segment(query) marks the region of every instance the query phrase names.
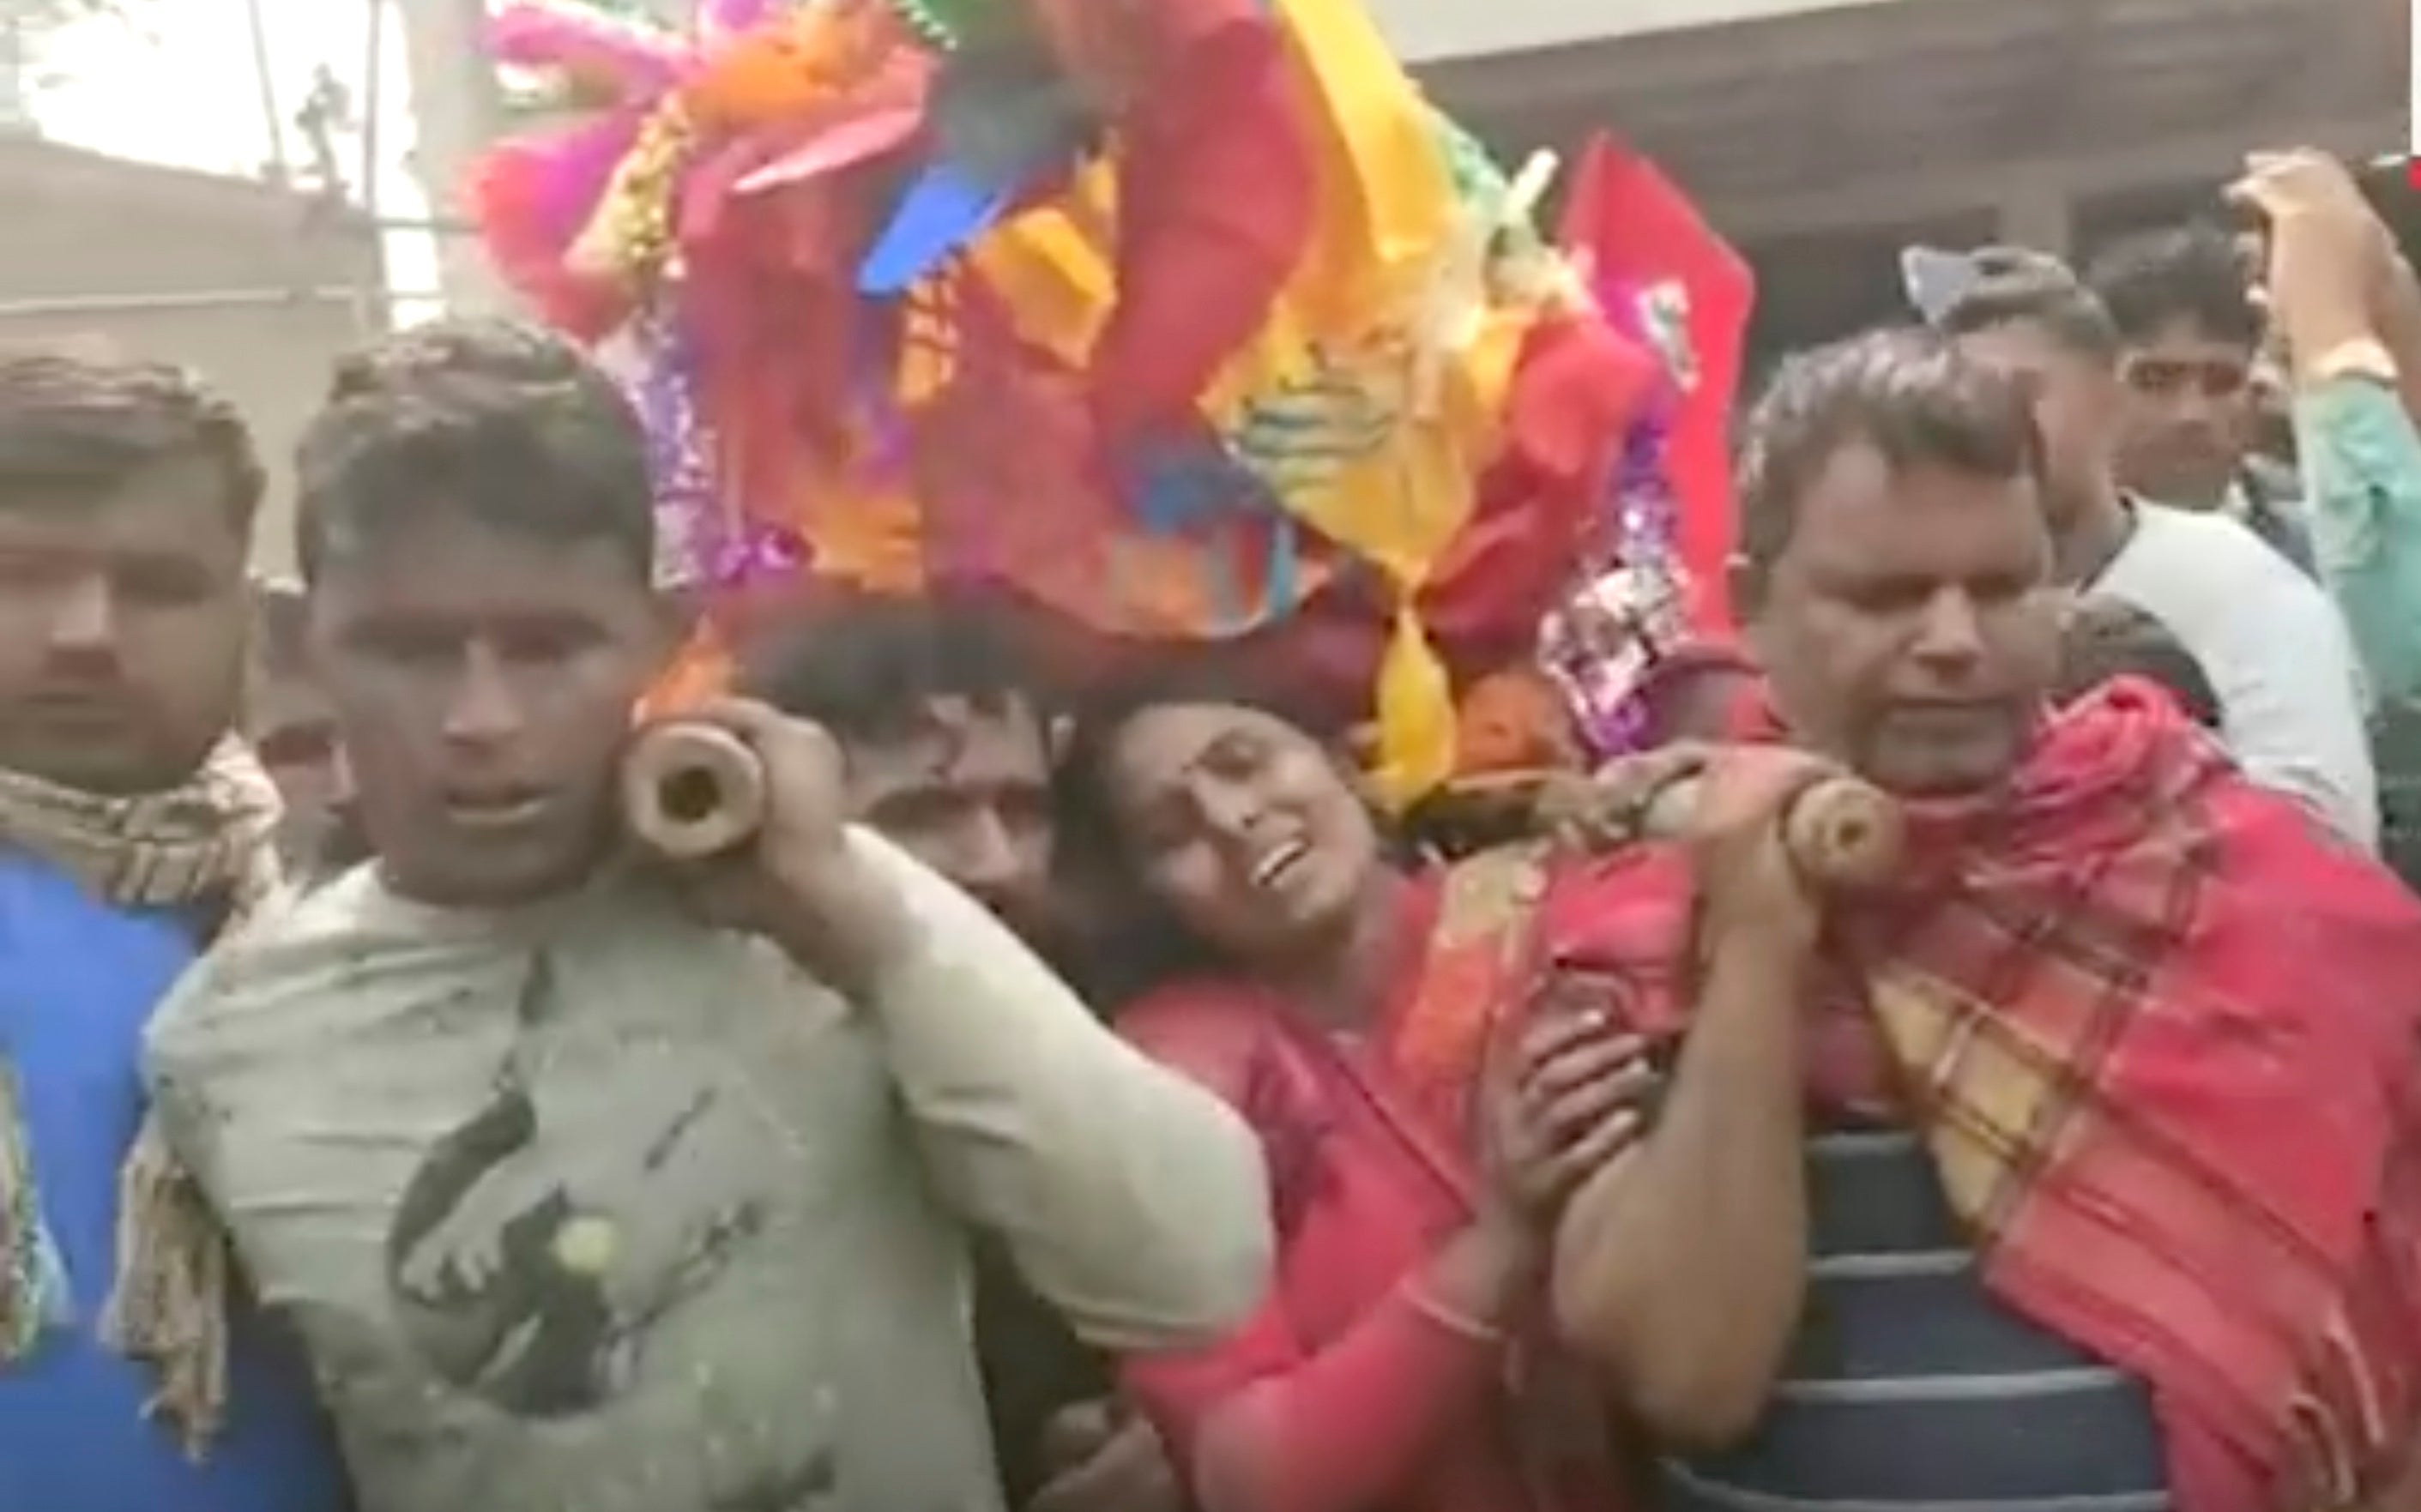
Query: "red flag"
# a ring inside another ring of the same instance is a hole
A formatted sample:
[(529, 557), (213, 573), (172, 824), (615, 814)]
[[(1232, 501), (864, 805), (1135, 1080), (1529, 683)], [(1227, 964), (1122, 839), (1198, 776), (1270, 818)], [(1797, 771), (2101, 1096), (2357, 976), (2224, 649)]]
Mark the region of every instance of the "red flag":
[(1754, 278), (1744, 259), (1708, 225), (1692, 202), (1650, 162), (1601, 132), (1587, 143), (1572, 179), (1558, 237), (1567, 251), (1587, 254), (1601, 287), (1615, 283), (1635, 291), (1676, 284), (1685, 292), (1687, 346), (1693, 373), (1671, 427), (1666, 461), (1679, 504), (1676, 548), (1695, 585), (1693, 614), (1702, 630), (1726, 631), (1731, 624), (1725, 571), (1733, 546), (1734, 518), (1728, 432), (1740, 381), (1743, 342), (1754, 298)]

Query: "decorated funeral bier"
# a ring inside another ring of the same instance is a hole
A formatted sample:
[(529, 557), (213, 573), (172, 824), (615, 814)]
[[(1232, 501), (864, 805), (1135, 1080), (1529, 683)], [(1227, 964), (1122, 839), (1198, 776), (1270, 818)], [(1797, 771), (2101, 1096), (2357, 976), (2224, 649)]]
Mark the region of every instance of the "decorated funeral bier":
[[(493, 150), (472, 186), (478, 222), (497, 265), (543, 316), (621, 364), (658, 450), (667, 573), (699, 589), (711, 609), (682, 680), (711, 681), (755, 616), (811, 591), (922, 593), (958, 585), (1008, 593), (1101, 650), (1213, 642), (1289, 643), (1350, 675), (1376, 717), (1372, 774), (1389, 801), (1406, 804), (1502, 741), (1456, 715), (1456, 692), (1510, 663), (1571, 704), (1593, 744), (1619, 740), (1626, 660), (1690, 624), (1712, 621), (1726, 510), (1722, 432), (1748, 288), (1740, 265), (1650, 166), (1601, 142), (1562, 186), (1545, 154), (1510, 175), (1424, 97), (1351, 0), (709, 0), (679, 33), (559, 6), (508, 6), (493, 24), (498, 58), (554, 95), (558, 124)], [(1562, 234), (1537, 229), (1541, 199), (1561, 188)]]

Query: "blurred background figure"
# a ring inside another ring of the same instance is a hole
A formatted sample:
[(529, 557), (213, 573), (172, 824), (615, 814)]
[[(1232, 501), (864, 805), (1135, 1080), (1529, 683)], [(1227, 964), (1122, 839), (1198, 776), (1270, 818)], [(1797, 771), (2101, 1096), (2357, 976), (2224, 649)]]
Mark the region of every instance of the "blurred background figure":
[(2124, 676), (2147, 679), (2167, 692), (2190, 719), (2215, 734), (2222, 730), (2222, 704), (2207, 673), (2184, 644), (2155, 616), (2125, 600), (2101, 595), (2085, 595), (2070, 609), (2063, 627), (2060, 673), (2054, 688), (2055, 702), (2065, 704), (2084, 696), (2111, 678)]
[(2170, 507), (2132, 491), (2122, 482), (2120, 458), (2126, 436), (2128, 339), (2099, 297), (2058, 259), (2025, 248), (1993, 247), (1970, 253), (1973, 279), (1938, 320), (1966, 355), (2016, 378), (2034, 397), (2036, 424), (2044, 452), (2042, 501), (2053, 535), (2056, 580), (2074, 590), (2125, 600), (2157, 618), (2189, 649), (2220, 694), (2226, 749), (2254, 783), (2303, 801), (2351, 841), (2375, 849), (2379, 823), (2376, 776), (2366, 726), (2368, 702), (2348, 626), (2324, 587), (2244, 525), (2213, 509)]
[(2307, 573), (2313, 567), (2309, 527), (2303, 522), (2297, 479), (2284, 460), (2260, 454), (2259, 369), (2265, 325), (2234, 236), (2212, 225), (2189, 224), (2141, 233), (2110, 245), (2092, 262), (2085, 281), (2106, 309), (2121, 341), (2122, 408), (2116, 467), (2119, 486), (2173, 507), (2219, 511), (2238, 520)]
[(339, 840), (349, 785), (330, 710), (306, 673), (302, 653), (304, 608), (299, 588), (284, 583), (259, 582), (254, 591), (255, 626), (244, 710), (244, 730), (288, 806), (278, 843), (286, 861), (299, 874), (307, 875), (346, 864)]

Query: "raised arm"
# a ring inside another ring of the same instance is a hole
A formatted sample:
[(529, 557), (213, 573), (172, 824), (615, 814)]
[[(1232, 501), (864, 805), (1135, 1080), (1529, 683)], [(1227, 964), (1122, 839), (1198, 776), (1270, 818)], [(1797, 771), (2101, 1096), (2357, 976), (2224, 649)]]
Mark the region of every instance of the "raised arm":
[[(880, 1037), (897, 1090), (937, 1189), (966, 1221), (999, 1236), (1023, 1277), (1090, 1344), (1117, 1350), (1197, 1341), (1231, 1327), (1254, 1307), (1267, 1280), (1271, 1244), (1260, 1151), (1246, 1128), (1215, 1098), (1116, 1039), (1029, 950), (978, 904), (868, 831), (844, 823), (842, 755), (825, 731), (758, 703), (727, 699), (684, 716), (718, 724), (749, 746), (761, 767), (765, 814), (756, 832), (736, 848), (666, 867), (703, 915), (770, 939), (807, 974), (851, 999)], [(643, 798), (654, 778), (642, 769), (624, 777)]]
[(2293, 423), (2319, 567), (2351, 632), (2377, 697), (2392, 704), (2421, 696), (2421, 624), (2409, 610), (2421, 577), (2421, 283), (2343, 164), (2322, 153), (2257, 154), (2233, 194), (2260, 210), (2270, 229), (2265, 281), (2273, 324), (2286, 347), (2293, 386)]
[(2294, 421), (2312, 526), (2323, 571), (2361, 655), (2374, 693), (2383, 704), (2421, 699), (2421, 620), (2409, 612), (2421, 584), (2421, 439), (2384, 370), (2343, 366), (2302, 380), (2293, 399)]
[(1796, 1325), (1804, 1283), (1806, 1235), (1800, 1023), (1819, 917), (1774, 834), (1776, 813), (1803, 759), (1782, 752), (1737, 753), (1759, 771), (1716, 769), (1699, 803), (1695, 862), (1697, 972), (1694, 1012), (1656, 1123), (1628, 1157), (1601, 1168), (1569, 1200), (1557, 1234), (1552, 1283), (1555, 1320), (1568, 1344), (1601, 1370), (1631, 1414), (1658, 1440), (1685, 1447), (1721, 1446), (1749, 1430), (1760, 1415)]
[(893, 1077), (937, 1184), (968, 1220), (1001, 1236), (1024, 1278), (1091, 1344), (1124, 1350), (1195, 1341), (1232, 1327), (1257, 1304), (1268, 1277), (1271, 1242), (1260, 1148), (1243, 1124), (1214, 1095), (1156, 1064), (1106, 1031), (1065, 985), (987, 911), (870, 832), (851, 831), (847, 841), (872, 906), (890, 917), (858, 937), (871, 948), (852, 994), (883, 1038)]

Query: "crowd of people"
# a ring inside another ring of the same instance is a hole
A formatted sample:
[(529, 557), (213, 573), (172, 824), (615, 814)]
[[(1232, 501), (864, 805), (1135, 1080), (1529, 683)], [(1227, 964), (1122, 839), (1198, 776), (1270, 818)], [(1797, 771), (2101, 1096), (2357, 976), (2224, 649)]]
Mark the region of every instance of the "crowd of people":
[[(1447, 846), (1382, 815), (1351, 758), (1356, 715), (1185, 658), (1077, 691), (1028, 658), (995, 606), (936, 599), (820, 604), (751, 645), (729, 696), (685, 711), (749, 747), (768, 789), (755, 837), (701, 862), (649, 855), (622, 828), (621, 763), (637, 710), (681, 642), (682, 604), (660, 589), (648, 442), (621, 389), (574, 347), (525, 325), (448, 320), (391, 335), (339, 367), (296, 458), (298, 590), (263, 596), (247, 575), (264, 476), (242, 420), (192, 375), (134, 357), (44, 350), (0, 356), (0, 1502), (31, 1512), (2421, 1512), (2421, 927), (2391, 713), (2421, 697), (2421, 285), (2340, 164), (2300, 151), (2258, 158), (2235, 192), (2262, 235), (2181, 226), (2068, 266), (2023, 248), (1962, 253), (1903, 324), (1787, 358), (1739, 424), (1737, 637), (1665, 657), (1640, 751), (1551, 781), (1564, 823)], [(1889, 794), (1898, 860), (1882, 882), (1830, 880), (1793, 818), (1835, 783)]]

